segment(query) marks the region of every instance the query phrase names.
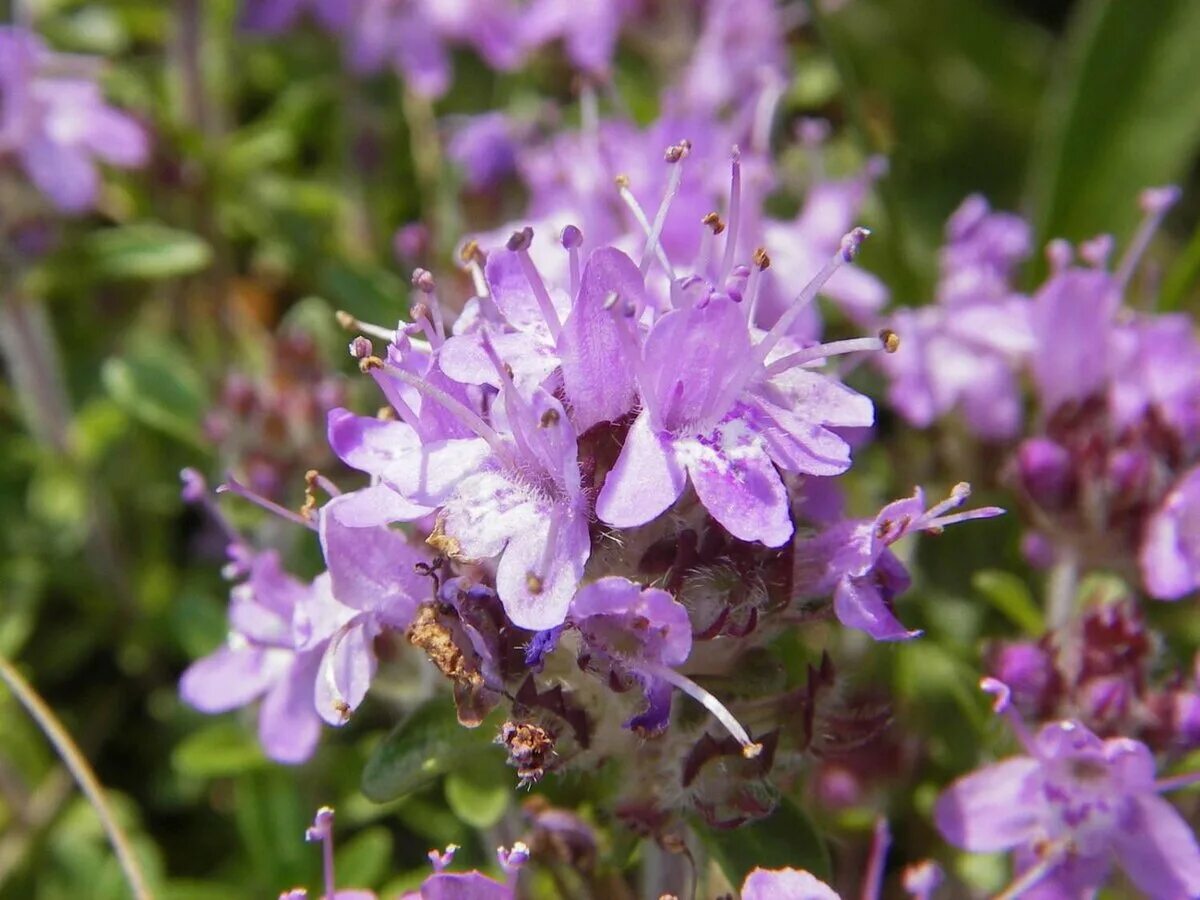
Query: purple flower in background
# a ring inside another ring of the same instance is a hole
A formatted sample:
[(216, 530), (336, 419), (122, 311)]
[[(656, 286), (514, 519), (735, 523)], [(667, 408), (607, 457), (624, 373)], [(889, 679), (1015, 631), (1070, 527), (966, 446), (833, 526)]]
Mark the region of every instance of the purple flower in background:
[(361, 4), (361, 0), (245, 0), (241, 13), (241, 26), (249, 30), (272, 34), (285, 31), (293, 27), (306, 12), (323, 27), (332, 32), (340, 31), (352, 20)]
[(598, 673), (603, 680), (633, 678), (640, 682), (648, 704), (647, 709), (626, 723), (627, 728), (655, 734), (665, 728), (669, 719), (672, 684), (654, 674), (663, 667), (678, 667), (688, 659), (692, 644), (692, 629), (686, 609), (667, 592), (656, 588), (645, 588), (622, 577), (608, 576), (581, 588), (572, 603), (570, 620), (582, 635), (581, 667)]
[(917, 487), (912, 497), (890, 503), (873, 519), (847, 520), (833, 526), (815, 538), (798, 541), (795, 546), (796, 588), (803, 594), (818, 596), (833, 592), (834, 611), (842, 625), (865, 631), (877, 640), (904, 640), (919, 636), (922, 632), (906, 630), (894, 613), (894, 598), (908, 588), (910, 580), (906, 567), (888, 547), (906, 535), (919, 532), (940, 533), (947, 525), (1003, 514), (1003, 509), (986, 507), (955, 513), (948, 512), (962, 505), (970, 494), (970, 486), (960, 482), (947, 499), (926, 510), (923, 492)]
[(1200, 849), (1187, 823), (1159, 793), (1194, 781), (1194, 776), (1156, 781), (1154, 759), (1145, 744), (1126, 738), (1101, 739), (1075, 720), (1046, 724), (1035, 735), (1026, 731), (1018, 715), (1009, 706), (1008, 689), (1002, 683), (985, 678), (983, 688), (997, 695), (996, 711), (1008, 713), (1026, 752), (961, 777), (941, 795), (935, 808), (935, 820), (944, 837), (957, 847), (976, 852), (1016, 851), (1019, 871), (1014, 888), (1059, 892), (1054, 896), (1079, 896), (1095, 890), (1106, 881), (1114, 861), (1146, 896), (1165, 899), (1200, 895)]
[(985, 199), (974, 195), (966, 199), (946, 225), (947, 242), (941, 252), (941, 273), (936, 304), (896, 311), (889, 325), (904, 337), (898, 352), (878, 360), (891, 382), (887, 399), (909, 423), (924, 428), (955, 409), (959, 409), (971, 429), (988, 440), (1011, 437), (1020, 426), (1022, 405), (1018, 378), (1019, 370), (1034, 349), (1030, 302), (1012, 287), (1015, 268), (1029, 254), (1030, 226), (1012, 214), (991, 212)]
[(1139, 559), (1143, 580), (1149, 593), (1157, 599), (1176, 600), (1200, 588), (1200, 466), (1184, 474), (1149, 520), (1141, 547)]
[(604, 76), (609, 72), (621, 25), (639, 10), (642, 4), (641, 0), (533, 0), (522, 14), (522, 30), (526, 46), (533, 48), (561, 38), (571, 62), (582, 71), (594, 75)]
[[(282, 572), (277, 553), (267, 552), (250, 557), (248, 580), (233, 589), (229, 614), (231, 630), (227, 644), (189, 667), (181, 677), (180, 692), (186, 702), (205, 713), (222, 713), (262, 699), (259, 715), (259, 737), (267, 756), (279, 762), (294, 764), (306, 761), (315, 749), (321, 728), (314, 697), (318, 673), (332, 633), (355, 613), (333, 599), (327, 573), (307, 585)], [(311, 621), (302, 646), (298, 646), (295, 621), (302, 609), (306, 618), (315, 607), (323, 610), (319, 621)]]
[(135, 168), (145, 164), (149, 154), (149, 141), (145, 131), (132, 117), (107, 104), (95, 79), (96, 62), (85, 58), (55, 56), (35, 34), (18, 27), (0, 26), (0, 165), (11, 156), (34, 185), (65, 213), (85, 212), (95, 204), (101, 187), (97, 160), (122, 168)]
[(502, 112), (491, 112), (450, 122), (451, 136), (447, 146), (447, 155), (462, 171), (466, 185), (472, 190), (479, 191), (495, 186), (515, 170), (517, 146), (513, 131), (514, 125), (509, 116)]

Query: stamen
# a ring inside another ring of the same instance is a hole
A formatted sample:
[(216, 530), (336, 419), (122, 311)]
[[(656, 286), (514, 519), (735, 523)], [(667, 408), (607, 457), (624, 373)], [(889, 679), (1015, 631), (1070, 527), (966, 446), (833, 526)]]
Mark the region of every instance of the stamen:
[(554, 340), (557, 341), (561, 328), (561, 323), (543, 280), (532, 259), (528, 249), (533, 239), (533, 229), (527, 225), (524, 229), (514, 232), (507, 242), (507, 249), (517, 253), (523, 271), (538, 303), (540, 310)]
[(1155, 789), (1160, 792), (1172, 791), (1189, 787), (1200, 782), (1200, 772), (1192, 772), (1157, 780), (1155, 783)]
[(1135, 270), (1167, 212), (1178, 200), (1181, 194), (1180, 188), (1172, 186), (1144, 190), (1139, 197), (1139, 204), (1146, 215), (1127, 249), (1118, 267), (1115, 278), (1119, 291), (1124, 292)]
[(440, 342), (445, 340), (445, 326), (443, 312), (436, 291), (436, 282), (431, 272), (421, 268), (416, 268), (412, 276), (412, 286), (425, 295), (424, 305), (431, 310), (434, 327)]
[(476, 240), (469, 240), (460, 250), (460, 258), (472, 277), (474, 291), (477, 297), (484, 298), (491, 296), (484, 269), (485, 257)]
[(971, 495), (971, 485), (966, 482), (959, 482), (953, 486), (948, 497), (931, 507), (923, 514), (922, 519), (932, 518), (962, 505)]
[[(644, 233), (648, 236), (652, 233), (652, 226), (644, 211), (629, 187), (630, 183), (628, 177), (624, 175), (618, 175), (615, 180), (619, 195)], [(674, 272), (660, 242), (655, 242), (655, 252), (661, 265), (668, 274), (671, 281), (675, 280)]]
[(866, 873), (864, 877), (861, 898), (865, 900), (878, 900), (881, 890), (884, 872), (884, 866), (891, 842), (891, 835), (887, 820), (883, 816), (879, 816), (875, 823)]
[(732, 269), (736, 249), (740, 219), (741, 191), (741, 176), (740, 149), (735, 145), (732, 151), (730, 199), (728, 214), (728, 229), (722, 262), (717, 284), (722, 286)]
[(751, 138), (751, 146), (760, 153), (767, 154), (770, 148), (770, 137), (776, 109), (786, 90), (786, 82), (778, 76), (771, 76), (769, 80), (763, 87), (755, 107)]
[(980, 682), (980, 689), (996, 698), (993, 707), (993, 712), (1006, 718), (1023, 748), (1032, 756), (1036, 756), (1035, 742), (1033, 737), (1019, 713), (1011, 703), (1011, 691), (1007, 684), (991, 677), (983, 677)]
[(1080, 244), (1079, 249), (1081, 258), (1090, 265), (1099, 269), (1106, 269), (1109, 259), (1114, 247), (1114, 241), (1111, 235), (1098, 236)]
[(454, 843), (447, 845), (443, 853), (432, 849), (427, 855), (436, 874), (445, 870), (452, 862), (455, 854), (460, 847)]
[(394, 342), (396, 338), (396, 329), (388, 329), (378, 325), (363, 322), (344, 310), (339, 310), (334, 314), (339, 326), (348, 331), (356, 331), (390, 343)]
[(1069, 242), (1062, 239), (1054, 239), (1047, 244), (1045, 252), (1052, 273), (1060, 272), (1069, 266), (1073, 260), (1073, 250)]
[(756, 310), (762, 274), (770, 265), (770, 258), (763, 247), (759, 247), (754, 251), (752, 265), (744, 299), (746, 319), (748, 324), (753, 326), (755, 320)]
[(430, 309), (423, 303), (412, 304), (411, 312), (416, 326), (427, 338), (432, 348), (436, 349), (444, 343), (444, 336), (439, 334), (430, 317)]
[(224, 533), (230, 544), (241, 545), (243, 541), (241, 534), (237, 531), (221, 511), (209, 492), (207, 482), (198, 470), (189, 467), (181, 470), (180, 477), (183, 484), (181, 495), (185, 502), (199, 504)]
[(583, 240), (583, 235), (579, 228), (573, 225), (567, 225), (563, 230), (561, 236), (561, 243), (568, 252), (569, 258), (570, 284), (570, 292), (573, 302), (578, 296), (581, 283), (581, 269), (579, 249)]
[[(676, 144), (668, 147), (664, 154), (665, 161), (671, 165), (666, 189), (644, 247), (640, 264), (640, 269), (643, 276), (648, 272), (652, 259), (660, 255), (660, 238), (671, 205), (680, 188), (683, 175), (682, 161), (690, 151), (691, 145), (689, 141), (684, 140)], [(673, 278), (674, 274), (668, 266), (668, 275)]]
[(334, 811), (332, 807), (323, 806), (317, 812), (312, 826), (305, 831), (305, 839), (310, 842), (320, 841), (322, 844), (325, 892), (326, 898), (335, 898), (336, 892), (334, 873), (333, 828)]
[(748, 759), (756, 758), (762, 753), (763, 745), (752, 740), (746, 730), (720, 701), (708, 691), (690, 679), (673, 669), (650, 660), (641, 660), (637, 666), (647, 674), (662, 679), (694, 699), (708, 710), (742, 746), (743, 756)]
[(767, 366), (766, 371), (767, 377), (772, 377), (790, 369), (816, 361), (850, 353), (887, 350), (887, 343), (881, 337), (863, 337), (827, 343), (805, 348), (783, 357)]
[(843, 237), (837, 252), (805, 287), (764, 338), (754, 349), (753, 358), (755, 367), (762, 365), (768, 355), (787, 332), (801, 311), (811, 303), (829, 279), (843, 265), (854, 260), (863, 242), (871, 234), (868, 229), (859, 227), (853, 229)]
[(529, 408), (519, 394), (512, 379), (511, 370), (499, 357), (488, 335), (485, 331), (481, 336), (481, 346), (495, 369), (500, 380), (502, 392), (505, 399), (508, 422), (519, 451), (529, 459), (536, 459), (524, 427), (530, 416)]
[(925, 523), (922, 530), (936, 534), (941, 532), (946, 527), (966, 521), (996, 517), (1005, 513), (1004, 508), (994, 507), (982, 507), (967, 511), (930, 520)]
[(311, 530), (316, 530), (316, 523), (307, 520), (299, 514), (287, 509), (244, 486), (231, 476), (227, 476), (226, 481), (215, 489), (218, 494), (228, 492), (247, 500), (269, 512), (287, 520)]
[(1065, 838), (1038, 851), (1043, 854), (1041, 859), (1010, 884), (1006, 889), (995, 895), (994, 900), (1017, 900), (1022, 897), (1052, 874), (1059, 866), (1069, 851), (1069, 840)]
[(385, 369), (392, 376), (414, 388), (424, 396), (437, 403), (486, 442), (497, 455), (507, 462), (512, 463), (510, 451), (498, 433), (477, 414), (462, 403), (439, 388), (408, 372), (388, 364)]

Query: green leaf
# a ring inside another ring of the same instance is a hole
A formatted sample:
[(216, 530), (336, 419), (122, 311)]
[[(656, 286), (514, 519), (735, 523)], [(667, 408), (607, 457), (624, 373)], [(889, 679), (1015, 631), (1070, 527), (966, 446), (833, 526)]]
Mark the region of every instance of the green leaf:
[(186, 356), (164, 347), (148, 347), (127, 356), (106, 360), (101, 371), (101, 379), (113, 400), (128, 413), (145, 424), (197, 447), (205, 446), (200, 429), (200, 418), (207, 405), (206, 391), (199, 376), (186, 361)]
[(701, 838), (731, 884), (740, 885), (748, 873), (756, 867), (771, 868), (788, 867), (806, 869), (821, 879), (828, 879), (831, 867), (828, 850), (813, 823), (798, 806), (786, 798), (782, 798), (774, 813), (765, 819), (730, 831), (715, 831), (705, 828), (698, 828)]
[(393, 844), (391, 833), (385, 827), (376, 826), (363, 831), (341, 846), (336, 853), (336, 871), (340, 883), (358, 888), (365, 888), (376, 884), (387, 875), (390, 867)]
[(1105, 230), (1126, 236), (1139, 216), (1136, 197), (1141, 188), (1176, 181), (1188, 170), (1200, 141), (1200, 23), (1200, 5), (1192, 0), (1086, 0), (1078, 5), (1067, 34), (1064, 63), (1057, 74), (1044, 107), (1030, 173), (1031, 196), (1039, 239), (1061, 236), (1076, 240)]
[(144, 222), (99, 230), (89, 235), (84, 246), (95, 273), (101, 277), (112, 279), (164, 279), (188, 275), (203, 270), (210, 264), (212, 257), (211, 248), (203, 239), (192, 233), (171, 228), (158, 223)]
[(1044, 622), (1042, 614), (1027, 585), (1021, 578), (1009, 572), (992, 569), (978, 571), (972, 578), (973, 587), (980, 593), (1000, 612), (1029, 635), (1038, 636), (1044, 631)]
[(508, 807), (513, 793), (512, 775), (497, 756), (493, 765), (487, 757), (479, 761), (483, 764), (471, 769), (448, 774), (444, 784), (445, 797), (449, 807), (459, 819), (477, 829), (483, 830), (492, 827), (501, 819)]
[(229, 721), (212, 724), (190, 735), (176, 746), (172, 754), (172, 765), (182, 775), (197, 778), (210, 778), (236, 775), (265, 766), (266, 761), (254, 736), (236, 722)]
[(374, 802), (381, 803), (412, 793), (450, 772), (464, 770), (479, 764), (480, 759), (500, 751), (490, 741), (496, 730), (486, 723), (475, 729), (467, 729), (458, 724), (453, 707), (441, 701), (434, 701), (418, 709), (388, 735), (374, 751), (363, 771), (362, 792)]

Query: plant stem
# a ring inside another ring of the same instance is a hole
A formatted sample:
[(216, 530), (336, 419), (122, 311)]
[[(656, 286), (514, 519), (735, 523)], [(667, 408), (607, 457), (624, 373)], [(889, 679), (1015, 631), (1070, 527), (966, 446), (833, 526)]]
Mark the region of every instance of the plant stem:
[(57, 717), (32, 686), (4, 656), (0, 655), (0, 677), (31, 716), (53, 746), (95, 811), (112, 846), (136, 900), (151, 900), (152, 896), (128, 838), (120, 827), (106, 798), (103, 789), (90, 765)]
[(1073, 613), (1078, 585), (1078, 557), (1074, 548), (1059, 548), (1057, 558), (1050, 571), (1047, 583), (1047, 609), (1046, 620), (1048, 629), (1058, 629), (1069, 621)]

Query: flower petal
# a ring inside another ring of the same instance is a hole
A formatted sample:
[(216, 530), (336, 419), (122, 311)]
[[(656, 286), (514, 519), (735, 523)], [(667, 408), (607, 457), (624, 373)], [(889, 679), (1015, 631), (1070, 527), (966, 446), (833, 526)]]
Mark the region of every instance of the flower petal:
[(975, 852), (990, 852), (1006, 850), (1026, 842), (1037, 834), (1042, 810), (1037, 794), (1040, 782), (1040, 763), (1031, 757), (1014, 757), (986, 767), (960, 778), (941, 794), (935, 806), (934, 817), (939, 830), (947, 841), (960, 848)]
[[(586, 521), (581, 517), (572, 517), (560, 523), (557, 528), (550, 529), (547, 514), (539, 517), (540, 524), (513, 535), (499, 562), (496, 578), (497, 592), (509, 618), (518, 627), (539, 631), (560, 625), (565, 621), (568, 609), (577, 589), (590, 553), (590, 537)], [(547, 540), (554, 542), (548, 549)]]
[(298, 654), (292, 666), (265, 695), (259, 714), (259, 738), (267, 756), (274, 761), (286, 764), (300, 764), (310, 758), (319, 740), (321, 721), (315, 710), (315, 686), (321, 655), (316, 653)]
[(742, 886), (741, 893), (742, 900), (840, 900), (839, 895), (826, 884), (805, 870), (800, 870), (789, 868), (774, 870), (755, 868), (747, 876)]
[(898, 619), (884, 598), (880, 589), (871, 576), (861, 577), (844, 577), (838, 584), (834, 594), (834, 611), (839, 621), (845, 626), (862, 630), (876, 640), (883, 641), (906, 640), (919, 636), (922, 632), (918, 630), (908, 630)]
[(1200, 896), (1200, 848), (1190, 827), (1171, 804), (1155, 794), (1144, 794), (1133, 799), (1131, 818), (1114, 832), (1115, 851), (1118, 863), (1138, 888), (1149, 897), (1163, 899)]
[(682, 492), (686, 483), (685, 473), (676, 461), (671, 445), (653, 431), (648, 410), (643, 410), (631, 427), (616, 463), (607, 476), (597, 498), (596, 514), (603, 521), (618, 528), (633, 527), (649, 522), (672, 505)]
[(248, 646), (235, 648), (225, 646), (193, 663), (183, 674), (180, 681), (180, 695), (185, 702), (204, 713), (216, 714), (244, 706), (254, 701), (272, 685), (289, 662), (291, 654), (287, 651)]
[(743, 541), (759, 541), (769, 547), (782, 546), (793, 534), (788, 496), (780, 476), (763, 447), (752, 437), (736, 432), (741, 420), (732, 420), (718, 428), (716, 442), (686, 441), (687, 469), (698, 497), (712, 516), (733, 536)]
[(368, 615), (360, 615), (334, 635), (321, 660), (315, 686), (314, 700), (317, 713), (329, 724), (340, 727), (348, 721), (350, 713), (360, 705), (368, 690), (377, 667), (377, 659), (374, 652), (373, 642), (380, 630), (376, 622)]

